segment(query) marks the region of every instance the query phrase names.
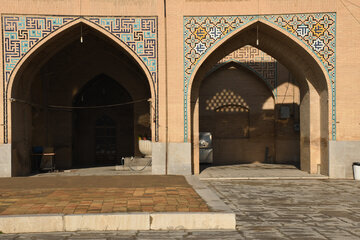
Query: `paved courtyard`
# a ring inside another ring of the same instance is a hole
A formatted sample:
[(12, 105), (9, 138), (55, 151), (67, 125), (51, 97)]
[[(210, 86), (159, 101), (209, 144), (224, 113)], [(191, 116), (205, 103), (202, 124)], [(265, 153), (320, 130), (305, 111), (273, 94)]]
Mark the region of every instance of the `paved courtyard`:
[(51, 177), (27, 178), (4, 178), (0, 179), (0, 215), (43, 214), (75, 214), (98, 213), (129, 212), (208, 212), (208, 206), (182, 176), (152, 176), (148, 175), (138, 176), (132, 176), (73, 176)]
[(207, 167), (204, 163), (201, 167), (206, 168), (201, 172), (199, 176), (201, 180), (245, 180), (280, 179), (327, 179), (328, 177), (318, 174), (310, 174), (304, 171), (299, 170), (298, 168), (292, 165), (288, 164), (277, 164), (255, 163), (251, 163), (249, 164), (236, 164), (232, 165), (214, 166), (210, 165)]
[(337, 239), (341, 240), (352, 239), (360, 239), (360, 181), (345, 180), (234, 180), (228, 181), (209, 181), (205, 182), (237, 213), (237, 231), (143, 231), (121, 232), (84, 232), (68, 233), (20, 234), (10, 235), (0, 234), (0, 239), (129, 239), (307, 239)]
[(221, 198), (236, 212), (237, 218), (237, 228), (239, 232), (244, 239), (360, 239), (360, 182), (351, 180), (268, 180), (234, 181), (215, 181), (209, 182), (210, 187), (214, 189)]

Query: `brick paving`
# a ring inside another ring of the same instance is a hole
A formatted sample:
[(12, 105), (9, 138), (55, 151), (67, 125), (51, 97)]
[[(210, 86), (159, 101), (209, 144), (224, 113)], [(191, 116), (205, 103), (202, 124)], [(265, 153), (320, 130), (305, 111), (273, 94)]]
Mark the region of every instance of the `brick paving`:
[(45, 239), (108, 239), (223, 239), (299, 239), (309, 240), (322, 239), (327, 240), (331, 239), (348, 240), (360, 239), (360, 181), (345, 180), (261, 180), (245, 181), (234, 180), (230, 181), (209, 181), (205, 182), (237, 213), (237, 231), (128, 231), (106, 232), (82, 232), (60, 233), (24, 234), (0, 234), (0, 239), (32, 239), (36, 240)]
[[(42, 177), (41, 181), (29, 179), (11, 179), (13, 184), (5, 184), (3, 178), (1, 181), (3, 186), (0, 190), (0, 215), (41, 214), (75, 214), (98, 213), (129, 212), (205, 212), (209, 211), (208, 206), (194, 190), (185, 180), (180, 178), (175, 182), (171, 183), (170, 178), (161, 179), (165, 181), (154, 181), (155, 176), (151, 180), (145, 177), (145, 183), (138, 181), (138, 184), (132, 182), (131, 187), (123, 187), (127, 184), (112, 183), (105, 187), (98, 183), (94, 182), (95, 187), (88, 183), (83, 183), (79, 180), (83, 178), (69, 177), (71, 181), (66, 181), (66, 177), (56, 178), (51, 177), (49, 178)], [(110, 178), (115, 181), (126, 182), (128, 176), (114, 176), (112, 177), (98, 177), (98, 181)], [(134, 185), (140, 185), (136, 188)], [(167, 182), (169, 186), (165, 186)]]

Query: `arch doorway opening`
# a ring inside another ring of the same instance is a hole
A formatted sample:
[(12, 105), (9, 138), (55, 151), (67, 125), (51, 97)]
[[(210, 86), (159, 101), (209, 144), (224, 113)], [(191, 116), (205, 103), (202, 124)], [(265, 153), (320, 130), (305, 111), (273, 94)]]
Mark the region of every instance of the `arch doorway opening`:
[(73, 106), (76, 107), (73, 113), (73, 148), (74, 158), (73, 166), (78, 167), (91, 166), (114, 165), (120, 162), (121, 157), (134, 155), (134, 106), (131, 104), (126, 104), (133, 101), (130, 95), (119, 83), (105, 75), (100, 75), (89, 81), (77, 95), (75, 96)]
[(222, 59), (210, 70), (201, 83), (199, 97), (199, 122), (200, 142), (204, 133), (210, 133), (212, 138), (212, 151), (200, 146), (200, 170), (210, 166), (248, 164), (254, 163), (277, 164), (285, 164), (300, 168), (299, 107), (299, 90), (297, 82), (286, 68), (275, 59), (255, 47), (248, 45), (235, 51)]
[[(328, 175), (329, 170), (328, 153), (328, 144), (331, 128), (328, 120), (331, 106), (328, 100), (330, 85), (326, 71), (313, 53), (294, 38), (285, 33), (281, 29), (264, 22), (260, 21), (249, 25), (228, 36), (213, 47), (200, 59), (191, 76), (189, 82), (190, 90), (187, 96), (191, 100), (190, 119), (192, 148), (193, 170), (195, 174), (200, 173), (200, 150), (199, 135), (204, 131), (214, 131), (214, 163), (220, 165), (227, 164), (256, 162), (265, 163), (288, 163), (307, 173)], [(245, 48), (254, 49), (245, 54), (236, 54)], [(273, 71), (268, 71), (272, 65), (276, 66)], [(243, 57), (244, 61), (239, 60), (235, 57)], [(275, 83), (273, 75), (277, 75)], [(252, 54), (256, 59), (251, 60)], [(260, 56), (260, 52), (267, 55)], [(261, 66), (267, 71), (262, 71)]]
[[(146, 136), (150, 138), (152, 134), (151, 128), (150, 112), (151, 106), (148, 100), (152, 98), (152, 80), (140, 59), (136, 59), (130, 50), (123, 46), (120, 40), (115, 39), (104, 31), (93, 26), (80, 22), (62, 31), (46, 41), (31, 54), (19, 69), (14, 78), (10, 96), (14, 99), (11, 106), (12, 176), (29, 175), (34, 168), (31, 153), (34, 147), (40, 146), (53, 148), (56, 154), (56, 169), (67, 169), (77, 167), (101, 166), (118, 163), (120, 157), (133, 156), (141, 156), (138, 147), (138, 136)], [(82, 29), (83, 41), (80, 41), (80, 34)]]

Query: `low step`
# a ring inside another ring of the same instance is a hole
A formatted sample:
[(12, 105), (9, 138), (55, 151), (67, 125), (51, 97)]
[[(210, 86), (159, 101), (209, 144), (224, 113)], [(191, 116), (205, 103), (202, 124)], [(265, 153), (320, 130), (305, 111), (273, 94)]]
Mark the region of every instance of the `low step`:
[(235, 213), (229, 213), (209, 212), (205, 213), (199, 212), (160, 212), (158, 213), (119, 213), (97, 214), (74, 214), (70, 215), (60, 214), (50, 215), (52, 214), (36, 215), (14, 215), (0, 216), (0, 231), (4, 233), (29, 233), (33, 232), (84, 231), (106, 231), (129, 230), (205, 230), (213, 229), (220, 230), (234, 230), (236, 225), (235, 217)]

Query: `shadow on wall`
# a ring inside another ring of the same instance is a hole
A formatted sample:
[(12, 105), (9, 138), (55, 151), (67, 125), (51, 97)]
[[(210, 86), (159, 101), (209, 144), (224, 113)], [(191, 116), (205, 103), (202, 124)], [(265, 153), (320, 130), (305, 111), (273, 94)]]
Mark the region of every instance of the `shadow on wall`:
[[(118, 151), (127, 147), (127, 152), (121, 151), (125, 154), (138, 154), (137, 135), (151, 134), (149, 126), (143, 126), (145, 121), (139, 117), (149, 116), (150, 107), (147, 101), (151, 96), (149, 82), (144, 72), (138, 64), (124, 49), (101, 33), (87, 25), (83, 25), (84, 40), (82, 44), (77, 37), (80, 30), (80, 25), (75, 25), (51, 39), (28, 58), (27, 63), (22, 66), (15, 78), (11, 98), (25, 100), (27, 104), (16, 102), (12, 103), (12, 162), (13, 176), (29, 175), (31, 171), (31, 150), (33, 146), (51, 146), (55, 148), (57, 168), (62, 169), (70, 168), (76, 164), (93, 164), (96, 153), (95, 145), (96, 141), (94, 136), (87, 140), (87, 144), (82, 148), (75, 146), (74, 141), (81, 141), (87, 135), (80, 136), (73, 118), (74, 111), (70, 109), (61, 110), (49, 108), (50, 105), (71, 107), (75, 96), (86, 84), (97, 76), (104, 74), (112, 79), (114, 83), (123, 87), (131, 97), (126, 98), (127, 100), (115, 98), (111, 101), (99, 104), (119, 103), (132, 99), (145, 101), (137, 102), (128, 112), (121, 110), (110, 113), (108, 108), (104, 113), (96, 112), (95, 117), (87, 118), (85, 113), (82, 117), (84, 123), (92, 121), (91, 132), (95, 131), (97, 119), (104, 115), (111, 117), (119, 127), (115, 144), (119, 145)], [(91, 158), (83, 157), (81, 161), (76, 161), (73, 157), (78, 155), (73, 151), (81, 151), (91, 154)], [(94, 89), (102, 94), (102, 89), (95, 87)], [(119, 117), (124, 111), (127, 117)], [(99, 100), (94, 93), (94, 100)], [(119, 131), (124, 128), (128, 131)], [(105, 95), (109, 96), (107, 89)]]
[[(301, 126), (300, 131), (300, 141), (298, 136), (299, 148), (302, 154), (297, 154), (300, 158), (300, 162), (301, 170), (313, 173), (319, 172), (328, 176), (328, 156), (329, 120), (329, 109), (328, 94), (331, 87), (323, 69), (309, 49), (301, 45), (291, 36), (284, 34), (282, 30), (261, 22), (256, 22), (241, 30), (235, 34), (224, 38), (225, 41), (209, 51), (197, 64), (196, 70), (190, 79), (191, 91), (190, 90), (191, 104), (191, 130), (193, 166), (194, 173), (198, 173), (198, 152), (199, 152), (197, 140), (199, 131), (201, 131), (201, 97), (200, 90), (202, 82), (207, 78), (209, 78), (208, 74), (218, 62), (229, 54), (248, 45), (254, 46), (264, 52), (276, 59), (279, 63), (283, 64), (296, 79), (299, 95), (297, 104), (299, 104), (301, 118), (295, 120), (299, 120)], [(250, 101), (240, 94), (246, 101), (249, 105)], [(219, 90), (229, 88), (222, 86)], [(219, 85), (223, 84), (220, 77)], [(257, 39), (260, 44), (255, 44)], [(253, 112), (250, 106), (250, 112)]]
[[(289, 163), (299, 166), (299, 131), (293, 127), (299, 123), (299, 105), (294, 103), (290, 104), (275, 104), (274, 95), (265, 82), (252, 72), (245, 68), (228, 65), (217, 70), (208, 75), (201, 84), (199, 102), (199, 128), (200, 132), (211, 132), (213, 136), (214, 160), (214, 165), (219, 165), (260, 162), (269, 163)], [(288, 110), (287, 115), (283, 113), (284, 109)]]

